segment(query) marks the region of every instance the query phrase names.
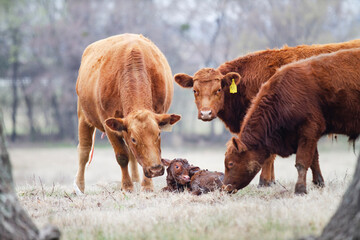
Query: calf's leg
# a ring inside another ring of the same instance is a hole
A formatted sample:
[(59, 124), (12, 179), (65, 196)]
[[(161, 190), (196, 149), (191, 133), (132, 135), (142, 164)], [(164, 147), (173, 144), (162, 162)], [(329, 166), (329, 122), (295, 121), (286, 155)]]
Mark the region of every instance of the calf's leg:
[(79, 137), (78, 152), (78, 170), (75, 178), (74, 187), (73, 185), (76, 195), (80, 195), (84, 193), (85, 186), (84, 177), (85, 171), (85, 167), (87, 163), (89, 160), (89, 155), (92, 147), (93, 141), (93, 137), (92, 139), (95, 129), (96, 128), (90, 125), (90, 124), (86, 122), (85, 116), (84, 116), (80, 113), (78, 116), (78, 133)]
[(259, 181), (259, 187), (268, 186), (269, 186), (274, 183), (275, 183), (274, 164), (274, 161), (276, 156), (275, 154), (271, 154), (270, 157), (265, 160), (262, 166), (262, 170)]

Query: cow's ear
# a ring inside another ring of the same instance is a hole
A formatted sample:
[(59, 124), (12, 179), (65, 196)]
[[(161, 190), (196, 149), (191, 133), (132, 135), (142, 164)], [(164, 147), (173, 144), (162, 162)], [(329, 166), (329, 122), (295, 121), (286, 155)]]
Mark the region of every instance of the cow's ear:
[(238, 73), (234, 72), (230, 72), (228, 73), (223, 77), (222, 82), (222, 87), (229, 86), (231, 85), (233, 80), (234, 80), (234, 81), (237, 86), (240, 82), (241, 77)]
[(159, 128), (163, 131), (171, 131), (172, 125), (173, 125), (181, 119), (181, 116), (176, 114), (157, 114), (156, 117), (157, 123), (158, 121)]
[(237, 138), (236, 137), (232, 137), (232, 142), (236, 150), (239, 152), (247, 151), (247, 149), (245, 145)]
[(110, 128), (111, 130), (120, 132), (123, 131), (127, 131), (127, 126), (124, 120), (120, 118), (108, 118), (105, 122), (106, 126)]
[(165, 159), (162, 158), (161, 161), (162, 162), (164, 166), (169, 167), (172, 161), (173, 160)]
[(184, 88), (192, 88), (193, 86), (193, 77), (190, 76), (186, 74), (182, 73), (179, 73), (174, 76), (175, 81), (179, 84), (177, 85), (179, 85)]

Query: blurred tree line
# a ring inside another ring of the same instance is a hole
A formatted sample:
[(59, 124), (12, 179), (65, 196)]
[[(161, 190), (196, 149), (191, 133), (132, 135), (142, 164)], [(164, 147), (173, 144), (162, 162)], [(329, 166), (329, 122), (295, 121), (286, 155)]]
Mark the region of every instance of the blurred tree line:
[[(8, 137), (13, 141), (77, 140), (77, 121), (75, 84), (82, 54), (86, 46), (95, 41), (113, 35), (129, 32), (140, 33), (149, 38), (162, 50), (171, 65), (173, 74), (180, 72), (192, 74), (202, 67), (216, 67), (224, 62), (253, 51), (289, 45), (340, 42), (360, 37), (360, 2), (348, 0), (185, 0), (110, 0), (106, 1), (96, 0), (0, 0), (0, 107), (4, 111)], [(174, 129), (173, 136), (183, 140), (196, 141), (202, 138), (206, 140), (221, 141), (228, 139), (229, 134), (219, 120), (206, 123), (197, 120), (197, 111), (191, 91), (182, 89), (175, 84), (175, 92), (171, 112), (182, 114), (182, 120)]]

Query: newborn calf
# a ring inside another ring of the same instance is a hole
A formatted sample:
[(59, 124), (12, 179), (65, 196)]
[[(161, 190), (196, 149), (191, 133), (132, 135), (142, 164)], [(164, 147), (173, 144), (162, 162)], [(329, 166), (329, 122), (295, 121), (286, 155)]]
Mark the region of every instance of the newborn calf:
[(162, 159), (162, 163), (167, 167), (167, 178), (166, 176), (167, 183), (167, 187), (164, 187), (163, 190), (168, 191), (175, 191), (182, 192), (187, 187), (193, 194), (198, 195), (221, 188), (224, 176), (224, 174), (219, 172), (213, 172), (206, 170), (200, 170), (200, 168), (189, 164), (186, 159), (180, 159), (179, 158), (172, 160)]

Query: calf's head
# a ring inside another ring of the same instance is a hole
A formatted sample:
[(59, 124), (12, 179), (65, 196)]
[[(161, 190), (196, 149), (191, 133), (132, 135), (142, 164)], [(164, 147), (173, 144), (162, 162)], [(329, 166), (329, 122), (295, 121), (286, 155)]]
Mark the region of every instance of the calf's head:
[(140, 110), (131, 113), (124, 118), (110, 118), (105, 121), (105, 125), (121, 137), (131, 153), (142, 167), (146, 177), (150, 178), (163, 175), (164, 171), (164, 167), (161, 163), (161, 139), (160, 134), (161, 130), (166, 129), (170, 127), (180, 120), (181, 116), (174, 114), (157, 114), (147, 110)]
[(264, 160), (270, 156), (266, 150), (246, 150), (246, 147), (238, 139), (233, 137), (227, 144), (227, 150), (225, 154), (225, 175), (223, 183), (223, 190), (230, 192), (238, 190), (247, 186), (259, 171)]
[(173, 160), (163, 159), (161, 160), (163, 164), (167, 167), (167, 173), (168, 177), (174, 179), (174, 181), (182, 185), (185, 185), (190, 182), (191, 178), (195, 173), (195, 172), (200, 171), (200, 168), (195, 166), (190, 165), (186, 159), (182, 159), (178, 158)]
[(234, 72), (227, 73), (226, 75), (222, 75), (219, 70), (211, 68), (203, 68), (196, 72), (193, 77), (183, 73), (176, 74), (174, 77), (176, 82), (183, 88), (192, 88), (194, 93), (195, 98), (195, 102), (197, 106), (198, 110), (198, 118), (204, 121), (210, 121), (217, 117), (218, 112), (224, 108), (224, 96), (225, 92), (229, 91), (229, 87), (232, 83), (233, 79), (235, 84), (239, 84), (241, 78), (239, 74)]

